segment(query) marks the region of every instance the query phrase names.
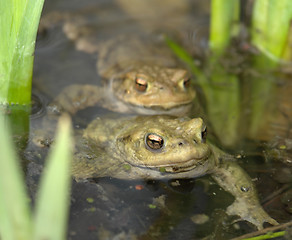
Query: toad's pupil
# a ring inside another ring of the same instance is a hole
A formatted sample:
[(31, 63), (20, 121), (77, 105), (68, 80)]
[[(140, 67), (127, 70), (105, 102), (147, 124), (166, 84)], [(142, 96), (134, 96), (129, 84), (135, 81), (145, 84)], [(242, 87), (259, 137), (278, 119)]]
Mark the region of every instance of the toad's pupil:
[(187, 88), (190, 86), (190, 78), (188, 78), (184, 80), (184, 87)]
[(164, 143), (164, 141), (162, 137), (158, 135), (154, 134), (149, 134), (147, 137), (146, 142), (149, 148), (150, 147), (152, 149), (156, 150), (162, 148)]
[(201, 133), (202, 142), (206, 142), (207, 134), (207, 128), (205, 128)]
[(135, 81), (135, 88), (139, 91), (143, 92), (146, 91), (147, 87), (147, 85), (148, 85), (146, 80), (142, 78), (136, 78)]

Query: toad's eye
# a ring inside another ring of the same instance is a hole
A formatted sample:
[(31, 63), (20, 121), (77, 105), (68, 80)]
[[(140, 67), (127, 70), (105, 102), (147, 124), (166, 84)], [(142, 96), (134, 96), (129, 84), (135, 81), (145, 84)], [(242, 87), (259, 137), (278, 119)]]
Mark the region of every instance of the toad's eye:
[(162, 137), (154, 133), (150, 133), (146, 135), (145, 139), (146, 147), (150, 150), (158, 150), (162, 149), (164, 145), (164, 141)]
[(146, 80), (140, 77), (136, 77), (135, 82), (135, 86), (136, 90), (140, 91), (141, 92), (145, 92), (147, 88), (148, 85)]
[(202, 142), (205, 143), (206, 142), (207, 134), (207, 129), (206, 126), (204, 130), (202, 130), (201, 134)]
[(191, 81), (189, 77), (188, 77), (183, 80), (183, 84), (184, 88), (189, 88), (191, 83)]
[(191, 81), (189, 77), (187, 77), (185, 78), (180, 80), (179, 85), (182, 89), (188, 89), (190, 87)]

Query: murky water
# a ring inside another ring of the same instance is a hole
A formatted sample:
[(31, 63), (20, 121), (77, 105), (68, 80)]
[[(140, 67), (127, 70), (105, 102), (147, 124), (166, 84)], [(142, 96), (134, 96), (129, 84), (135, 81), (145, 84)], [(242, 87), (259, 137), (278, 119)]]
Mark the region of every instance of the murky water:
[[(215, 239), (229, 239), (255, 230), (252, 226), (241, 222), (237, 224), (227, 225), (232, 221), (224, 212), (227, 206), (232, 203), (233, 197), (217, 186), (209, 177), (207, 176), (198, 179), (170, 181), (125, 181), (109, 178), (101, 178), (86, 182), (73, 182), (68, 239), (200, 239), (211, 236)], [(243, 129), (238, 129), (240, 138), (235, 141), (236, 145), (224, 148), (238, 156), (238, 161), (248, 172), (258, 188), (259, 196), (268, 212), (281, 223), (292, 220), (291, 209), (291, 199), (288, 194), (291, 172), (291, 151), (292, 147), (291, 132), (292, 121), (291, 108), (291, 73), (284, 75), (279, 74), (275, 81), (278, 93), (272, 102), (277, 106), (272, 110), (276, 117), (267, 123), (263, 121), (261, 129), (254, 134), (242, 134), (247, 128), (245, 120), (251, 111), (249, 107), (241, 106), (241, 125)], [(110, 1), (106, 0), (92, 1), (52, 0), (45, 3), (44, 14), (57, 10), (87, 15), (88, 24), (96, 28), (96, 36), (101, 40), (118, 37), (119, 33), (129, 35), (143, 31), (150, 35), (164, 33), (172, 35), (179, 35), (181, 39), (186, 39), (185, 45), (190, 47), (189, 52), (198, 56), (205, 52), (208, 23), (208, 1), (169, 1), (167, 5), (153, 7), (129, 5), (128, 1)], [(96, 63), (98, 56), (77, 51), (73, 42), (67, 39), (62, 30), (62, 26), (58, 24), (39, 36), (36, 49), (33, 88), (35, 93), (45, 105), (52, 101), (64, 87), (74, 83), (91, 84), (100, 83), (100, 77), (96, 72)], [(46, 150), (29, 145), (26, 156), (29, 161), (27, 179), (31, 194), (34, 195)], [(102, 116), (110, 111), (98, 107), (93, 107), (79, 112), (73, 119), (79, 128), (85, 128), (88, 123), (97, 116)], [(36, 114), (31, 120), (32, 129), (38, 127), (44, 114), (37, 106)], [(248, 96), (249, 84), (240, 89), (244, 96)], [(224, 146), (220, 140), (220, 135), (224, 133), (224, 126), (217, 139), (218, 145)], [(273, 197), (269, 197), (278, 189), (282, 190)], [(39, 158), (31, 158), (37, 152)]]

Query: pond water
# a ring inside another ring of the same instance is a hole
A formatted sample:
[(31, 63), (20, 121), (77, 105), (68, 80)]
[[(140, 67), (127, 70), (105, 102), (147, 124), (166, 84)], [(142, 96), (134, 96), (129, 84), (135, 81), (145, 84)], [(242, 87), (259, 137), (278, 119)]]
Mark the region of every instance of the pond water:
[[(217, 185), (208, 175), (200, 178), (184, 180), (138, 180), (128, 181), (105, 177), (78, 182), (73, 181), (68, 235), (68, 239), (201, 239), (230, 239), (256, 230), (252, 225), (242, 222), (232, 223), (233, 218), (228, 217), (224, 211), (233, 202), (234, 198)], [(259, 191), (259, 197), (268, 213), (280, 223), (292, 221), (291, 171), (292, 127), (291, 92), (292, 94), (291, 69), (286, 68), (284, 73), (261, 75), (259, 70), (245, 68), (245, 59), (240, 55), (247, 43), (239, 40), (235, 45), (241, 49), (234, 52), (230, 51), (231, 60), (224, 61), (228, 74), (237, 76), (240, 80), (238, 90), (242, 100), (237, 110), (226, 108), (223, 114), (234, 116), (229, 111), (241, 114), (235, 128), (227, 126), (229, 119), (219, 119), (225, 123), (212, 128), (216, 119), (208, 119), (208, 110), (202, 115), (210, 127), (210, 138), (219, 146), (237, 157), (239, 164), (249, 173)], [(90, 26), (90, 30), (95, 29), (96, 42), (101, 45), (105, 40), (115, 38), (121, 35), (128, 36), (143, 34), (147, 36), (159, 36), (164, 33), (175, 38), (197, 59), (198, 66), (203, 68), (207, 46), (209, 15), (209, 1), (144, 1), (134, 3), (126, 0), (111, 1), (107, 0), (92, 1), (62, 0), (50, 0), (45, 3), (44, 16), (56, 10), (64, 15), (70, 13), (76, 19), (82, 17), (83, 21), (78, 27)], [(33, 91), (45, 107), (67, 86), (73, 84), (100, 84), (101, 78), (96, 69), (97, 55), (76, 50), (75, 43), (67, 38), (55, 16), (52, 20), (52, 25), (46, 23), (47, 29), (41, 31), (38, 38), (35, 55)], [(25, 151), (28, 162), (27, 181), (31, 194), (34, 198), (47, 149), (39, 149), (31, 143)], [(111, 111), (101, 107), (91, 107), (78, 112), (73, 118), (76, 129), (86, 128), (87, 124), (98, 116), (110, 115)], [(250, 130), (252, 106), (249, 102), (256, 102), (260, 99), (268, 103), (262, 112), (258, 110), (261, 120), (256, 130)], [(252, 96), (252, 85), (247, 79), (251, 78), (259, 82), (268, 76), (275, 87), (272, 92), (264, 83), (257, 97)], [(45, 111), (39, 110), (31, 120), (31, 129), (37, 129), (45, 116)], [(197, 90), (200, 96), (201, 106), (208, 107), (208, 98), (202, 92), (203, 88), (198, 86)], [(204, 69), (204, 73), (210, 76), (212, 71)], [(223, 87), (221, 81), (214, 89)]]

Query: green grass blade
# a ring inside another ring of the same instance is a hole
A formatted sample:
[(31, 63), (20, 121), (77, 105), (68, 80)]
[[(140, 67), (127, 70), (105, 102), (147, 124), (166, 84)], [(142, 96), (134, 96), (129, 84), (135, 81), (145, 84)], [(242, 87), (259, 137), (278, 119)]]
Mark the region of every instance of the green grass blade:
[(175, 54), (175, 55), (188, 65), (191, 69), (194, 75), (195, 74), (197, 76), (201, 74), (201, 72), (198, 68), (194, 63), (194, 59), (179, 45), (167, 36), (164, 36), (165, 41), (166, 43), (169, 47)]
[(238, 27), (239, 15), (240, 5), (239, 0), (212, 0), (211, 5), (211, 14), (210, 37), (210, 48), (215, 55), (220, 55), (225, 49), (229, 45), (231, 37), (238, 34)]
[(56, 144), (53, 150), (48, 157), (43, 177), (42, 177), (37, 199), (34, 226), (34, 235), (33, 239), (38, 240), (42, 239), (51, 240), (61, 240), (66, 238), (66, 227), (70, 202), (70, 188), (71, 182), (70, 171), (70, 167), (72, 156), (72, 137), (70, 133), (71, 131), (71, 123), (68, 116), (64, 116), (60, 119), (59, 126), (59, 130), (56, 139)]
[(44, 1), (45, 0), (0, 0), (0, 34), (1, 38), (0, 51), (0, 104), (14, 103), (17, 104), (30, 104), (32, 72), (33, 67), (35, 40), (39, 21)]
[[(282, 58), (286, 55), (284, 51), (287, 49), (287, 44), (290, 26), (290, 23), (292, 19), (292, 0), (256, 0), (254, 6), (252, 20), (252, 27), (251, 31), (252, 35), (252, 43), (264, 53), (272, 59), (277, 60)], [(285, 60), (291, 60), (290, 58)]]
[(254, 237), (241, 239), (244, 240), (259, 240), (274, 239), (285, 235), (285, 231), (279, 231), (281, 232), (270, 233), (272, 232), (267, 233), (267, 234)]
[(4, 240), (26, 240), (31, 239), (31, 232), (32, 228), (31, 223), (30, 209), (27, 195), (25, 189), (24, 180), (17, 156), (10, 137), (8, 122), (7, 118), (1, 114), (0, 117), (0, 132), (1, 130), (0, 139), (0, 213), (0, 238)]

